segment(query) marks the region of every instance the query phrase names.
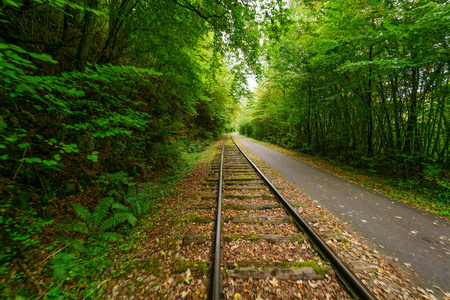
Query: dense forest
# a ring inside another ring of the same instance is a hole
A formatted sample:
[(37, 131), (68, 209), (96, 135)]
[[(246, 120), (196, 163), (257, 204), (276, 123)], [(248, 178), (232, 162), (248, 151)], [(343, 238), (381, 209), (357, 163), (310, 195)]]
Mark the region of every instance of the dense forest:
[[(247, 98), (238, 127), (241, 133), (290, 148), (331, 158), (372, 173), (388, 174), (400, 184), (427, 187), (423, 192), (433, 200), (448, 205), (450, 197), (450, 161), (449, 59), (450, 6), (444, 1), (400, 0), (336, 1), (228, 0), (1, 0), (0, 13), (0, 296), (7, 299), (72, 299), (101, 297), (104, 276), (112, 264), (110, 244), (126, 238), (144, 214), (159, 209), (156, 199), (170, 192), (170, 183), (198, 157), (200, 152), (224, 132), (231, 130), (242, 100)], [(258, 77), (261, 85), (253, 96), (247, 88), (246, 78), (250, 73)]]
[(164, 182), (169, 182), (192, 161), (194, 156), (229, 127), (241, 96), (248, 93), (245, 80), (247, 72), (259, 72), (259, 42), (262, 32), (270, 30), (268, 19), (276, 19), (283, 13), (281, 1), (197, 0), (88, 0), (4, 0), (0, 6), (0, 198), (0, 284), (1, 298), (70, 298), (99, 297), (102, 273), (112, 263), (108, 256), (108, 243), (122, 239), (138, 221), (140, 216), (156, 205), (152, 200), (168, 192)]
[(350, 1), (295, 1), (290, 1), (288, 22), (275, 25), (279, 33), (275, 36), (266, 36), (264, 42), (264, 79), (254, 98), (247, 100), (239, 127), (240, 132), (249, 136), (315, 155), (324, 156), (355, 169), (364, 169), (366, 173), (381, 174), (389, 178), (388, 183), (408, 188), (419, 189), (424, 196), (448, 207), (450, 196), (450, 111), (449, 103), (450, 87), (450, 50), (449, 46), (450, 18), (450, 7), (447, 1), (392, 1), (388, 0)]

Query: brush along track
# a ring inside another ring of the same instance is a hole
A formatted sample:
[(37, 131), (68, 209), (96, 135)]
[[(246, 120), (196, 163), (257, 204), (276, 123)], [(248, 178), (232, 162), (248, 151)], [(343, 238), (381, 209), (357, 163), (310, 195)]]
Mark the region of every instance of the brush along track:
[[(216, 155), (216, 163), (204, 186), (211, 194), (202, 197), (203, 203), (195, 208), (209, 210), (217, 207), (218, 190), (222, 195), (220, 220), (218, 229), (222, 232), (216, 248), (216, 256), (220, 255), (220, 270), (217, 269), (218, 263), (217, 259), (211, 275), (216, 284), (211, 284), (210, 292), (211, 298), (243, 299), (293, 299), (323, 296), (323, 298), (346, 299), (352, 298), (337, 280), (333, 267), (323, 259), (304, 233), (299, 229), (294, 220), (287, 213), (276, 197), (237, 148), (231, 139), (227, 138), (224, 143), (223, 152), (223, 172), (222, 187), (219, 186), (221, 155)], [(183, 244), (194, 250), (196, 245), (201, 246), (212, 245), (216, 242), (204, 231), (184, 237)], [(304, 215), (305, 220), (313, 226), (322, 225), (326, 220), (322, 215)], [(321, 233), (322, 239), (345, 243), (345, 238), (332, 232)], [(212, 225), (211, 218), (195, 218), (190, 221)], [(301, 212), (304, 205), (300, 202), (289, 203)], [(371, 266), (361, 265), (366, 268)], [(197, 257), (202, 260), (206, 258)], [(207, 227), (212, 230), (212, 226)]]

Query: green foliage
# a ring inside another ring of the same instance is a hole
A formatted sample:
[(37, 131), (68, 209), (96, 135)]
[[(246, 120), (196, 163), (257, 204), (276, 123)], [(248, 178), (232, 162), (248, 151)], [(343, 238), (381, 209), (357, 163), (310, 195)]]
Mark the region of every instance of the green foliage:
[(55, 281), (59, 281), (63, 280), (68, 276), (69, 272), (69, 270), (73, 269), (77, 264), (75, 261), (75, 255), (69, 253), (61, 252), (56, 254), (54, 260), (53, 258), (54, 268), (53, 277)]
[[(267, 39), (265, 57), (268, 67), (265, 71), (265, 82), (257, 92), (255, 99), (246, 103), (239, 127), (240, 132), (259, 139), (306, 152), (321, 155), (373, 174), (382, 174), (401, 179), (402, 185), (413, 186), (417, 190), (424, 188), (434, 201), (446, 204), (447, 186), (449, 175), (449, 93), (448, 38), (450, 9), (441, 1), (390, 2), (377, 0), (349, 3), (345, 0), (330, 1), (292, 1), (289, 10), (289, 21), (283, 25), (277, 38)], [(439, 192), (429, 193), (434, 189)]]
[(77, 297), (75, 292), (60, 288), (62, 283), (67, 283), (71, 285), (75, 285), (89, 282), (80, 294), (86, 297), (98, 297), (102, 295), (103, 291), (99, 288), (104, 285), (99, 280), (104, 269), (111, 265), (112, 262), (107, 251), (108, 247), (104, 244), (100, 244), (92, 240), (89, 247), (83, 251), (73, 253), (61, 252), (57, 253), (48, 266), (53, 268), (53, 277), (54, 281), (47, 295), (48, 299), (53, 299), (53, 297), (60, 297), (64, 299)]
[(34, 247), (38, 247), (40, 243), (38, 235), (42, 232), (42, 228), (52, 223), (53, 221), (44, 219), (35, 212), (31, 211), (28, 209), (25, 211), (17, 208), (13, 205), (19, 206), (17, 203), (13, 203), (14, 199), (4, 199), (2, 204), (0, 206), (0, 242), (0, 276), (5, 276), (8, 272), (7, 267), (14, 258), (23, 256), (25, 252)]
[[(78, 279), (98, 275), (100, 268), (109, 259), (96, 253), (121, 236), (115, 231), (123, 233), (137, 224), (137, 219), (152, 208), (159, 208), (152, 199), (170, 192), (169, 187), (162, 188), (158, 178), (174, 181), (194, 161), (205, 146), (230, 126), (240, 96), (245, 93), (245, 74), (251, 70), (259, 72), (258, 56), (260, 35), (259, 27), (283, 12), (283, 4), (278, 0), (247, 2), (219, 2), (207, 0), (200, 3), (156, 0), (145, 2), (120, 0), (116, 2), (89, 1), (84, 4), (63, 0), (44, 2), (40, 1), (4, 0), (0, 12), (0, 31), (4, 42), (0, 42), (0, 147), (0, 195), (2, 199), (13, 199), (1, 212), (0, 226), (13, 230), (2, 235), (2, 275), (14, 266), (14, 258), (39, 247), (40, 229), (54, 218), (61, 219), (70, 211), (70, 201), (77, 216), (75, 220), (65, 220), (55, 225), (57, 232), (69, 231), (73, 239), (59, 236), (57, 240), (67, 246), (67, 253), (59, 252), (53, 261), (55, 282), (48, 291), (47, 298), (80, 298), (101, 296), (98, 282), (88, 280), (83, 292), (76, 292), (77, 296), (66, 292), (65, 288), (79, 284)], [(43, 240), (51, 244), (45, 251), (52, 251), (54, 238), (48, 234)], [(18, 275), (20, 284), (25, 285), (29, 283)], [(30, 263), (33, 272), (41, 269)], [(146, 187), (141, 184), (150, 180), (154, 181)], [(37, 250), (40, 256), (52, 254)], [(8, 290), (14, 295), (14, 285)], [(85, 199), (93, 199), (87, 205)]]
[(147, 212), (150, 208), (153, 202), (151, 190), (149, 188), (145, 188), (142, 190), (136, 190), (138, 191), (132, 189), (130, 193), (125, 197), (125, 202), (130, 206), (126, 206), (122, 204), (117, 202), (112, 205), (112, 208), (117, 211), (122, 213), (124, 216), (128, 216), (127, 220), (131, 226), (135, 226), (137, 221), (137, 217), (139, 217)]
[(77, 203), (73, 203), (72, 206), (79, 220), (75, 221), (64, 221), (58, 224), (54, 229), (58, 231), (63, 231), (63, 230), (79, 232), (97, 236), (99, 239), (107, 241), (112, 241), (120, 239), (120, 235), (114, 233), (104, 232), (118, 226), (118, 225), (127, 221), (136, 225), (136, 219), (132, 214), (128, 214), (121, 212), (117, 212), (111, 215), (111, 208), (115, 208), (114, 199), (110, 197), (108, 197), (101, 200), (95, 208), (91, 211), (85, 207)]

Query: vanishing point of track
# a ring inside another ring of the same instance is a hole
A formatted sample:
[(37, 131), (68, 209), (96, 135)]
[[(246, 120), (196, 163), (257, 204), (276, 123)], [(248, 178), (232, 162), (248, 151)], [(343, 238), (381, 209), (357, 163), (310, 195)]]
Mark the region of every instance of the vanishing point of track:
[[(297, 203), (291, 203), (285, 199), (277, 189), (232, 139), (227, 138), (222, 145), (219, 167), (215, 167), (215, 175), (218, 175), (217, 184), (217, 211), (214, 247), (214, 261), (211, 276), (210, 299), (220, 299), (224, 296), (223, 291), (224, 277), (247, 279), (245, 278), (261, 279), (272, 277), (281, 280), (320, 279), (320, 269), (315, 262), (311, 263), (305, 262), (300, 263), (289, 261), (282, 263), (263, 262), (265, 258), (251, 261), (240, 253), (233, 259), (233, 254), (224, 251), (237, 249), (223, 246), (222, 241), (227, 241), (229, 245), (233, 240), (242, 239), (252, 241), (263, 239), (273, 243), (286, 241), (291, 242), (302, 241), (304, 236), (296, 235), (284, 235), (277, 232), (273, 234), (258, 234), (252, 230), (252, 224), (295, 224), (306, 237), (320, 255), (334, 271), (341, 282), (355, 299), (377, 299), (341, 259), (335, 254), (325, 241), (308, 223), (298, 212), (295, 207)], [(222, 208), (231, 211), (224, 220)], [(250, 231), (244, 232), (238, 229), (240, 224), (245, 224), (243, 227)], [(258, 211), (265, 211), (270, 213), (263, 215), (259, 214), (250, 215)], [(227, 224), (234, 224), (234, 228), (226, 231)], [(222, 236), (222, 232), (235, 232), (231, 235)], [(231, 191), (223, 196), (223, 189)], [(299, 245), (298, 253), (302, 252)]]

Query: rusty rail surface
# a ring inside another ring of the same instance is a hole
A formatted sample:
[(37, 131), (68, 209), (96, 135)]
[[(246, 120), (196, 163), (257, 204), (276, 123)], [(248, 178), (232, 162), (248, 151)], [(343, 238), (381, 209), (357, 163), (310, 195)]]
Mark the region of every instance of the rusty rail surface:
[(217, 209), (216, 226), (215, 237), (214, 256), (213, 275), (211, 279), (212, 287), (210, 295), (210, 299), (218, 300), (220, 296), (220, 276), (221, 244), (221, 230), (222, 198), (222, 186), (224, 151), (224, 141), (222, 145), (220, 165), (219, 171), (219, 175), (217, 195)]

